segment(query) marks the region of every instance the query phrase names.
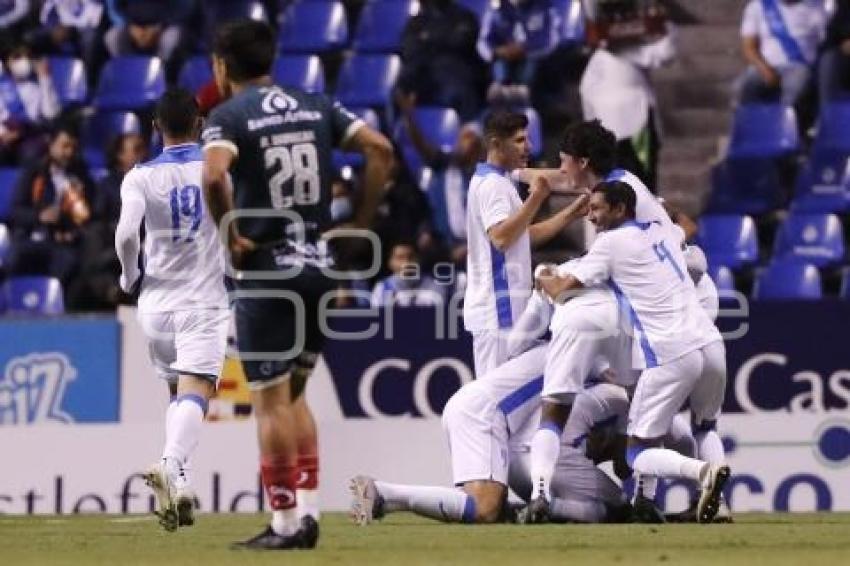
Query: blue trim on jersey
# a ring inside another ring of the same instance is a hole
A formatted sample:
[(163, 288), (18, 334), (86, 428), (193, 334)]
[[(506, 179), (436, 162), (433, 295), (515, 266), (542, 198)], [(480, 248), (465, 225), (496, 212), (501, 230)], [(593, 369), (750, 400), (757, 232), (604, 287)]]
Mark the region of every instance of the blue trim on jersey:
[(198, 405), (201, 409), (204, 415), (206, 415), (208, 408), (208, 403), (206, 399), (199, 395), (195, 394), (184, 394), (177, 397), (177, 402), (178, 404), (184, 401), (192, 402)]
[[(600, 421), (596, 422), (591, 426), (590, 431), (594, 431), (614, 425), (617, 421), (619, 415), (613, 415)], [(585, 432), (574, 439), (570, 444), (574, 448), (578, 448), (581, 444), (588, 436), (590, 432)]]
[(623, 169), (618, 168), (609, 172), (606, 176), (604, 180), (607, 182), (616, 181), (621, 181), (625, 177), (628, 172)]
[(510, 291), (507, 275), (505, 268), (505, 254), (500, 251), (491, 244), (491, 263), (493, 279), (493, 287), (495, 296), (497, 320), (500, 329), (511, 329), (513, 324)]
[(159, 156), (147, 162), (137, 165), (137, 167), (150, 167), (167, 163), (176, 164), (183, 164), (191, 162), (203, 161), (203, 154), (199, 144), (195, 143), (188, 143), (165, 147)]
[(462, 522), (467, 523), (475, 523), (477, 509), (475, 499), (471, 495), (466, 495), (466, 499), (463, 510), (462, 515)]
[(495, 165), (485, 162), (479, 162), (476, 167), (475, 175), (484, 176), (490, 173), (494, 173), (500, 176), (505, 176), (507, 172), (503, 169)]
[(648, 447), (640, 446), (629, 446), (626, 451), (626, 461), (631, 468), (634, 469), (634, 463), (639, 454), (644, 451)]
[(616, 228), (628, 227), (632, 226), (640, 229), (645, 231), (653, 224), (661, 225), (660, 221), (640, 222), (633, 219), (625, 221)]
[(502, 413), (506, 416), (513, 412), (536, 395), (541, 393), (543, 386), (543, 376), (541, 375), (525, 384), (502, 399), (497, 406)]
[(541, 423), (538, 430), (549, 430), (556, 434), (559, 438), (562, 435), (564, 427), (559, 425), (555, 422), (549, 421)]
[(614, 281), (609, 279), (608, 284), (614, 292), (621, 310), (626, 310), (634, 327), (640, 334), (640, 338), (639, 342), (645, 358), (647, 368), (658, 367), (657, 357), (651, 346), (641, 323), (638, 318), (637, 314), (628, 299), (623, 292)]
[(809, 64), (799, 44), (791, 34), (781, 12), (776, 0), (760, 0), (767, 25), (771, 32), (780, 44), (785, 54), (790, 61), (800, 64), (805, 65)]

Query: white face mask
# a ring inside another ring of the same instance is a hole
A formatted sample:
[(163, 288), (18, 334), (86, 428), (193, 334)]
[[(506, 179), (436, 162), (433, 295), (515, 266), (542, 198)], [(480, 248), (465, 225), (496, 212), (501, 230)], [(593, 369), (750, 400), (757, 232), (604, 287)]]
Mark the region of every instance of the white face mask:
[(13, 77), (17, 79), (24, 79), (30, 76), (32, 72), (32, 63), (30, 59), (26, 57), (15, 58), (9, 61), (9, 70)]

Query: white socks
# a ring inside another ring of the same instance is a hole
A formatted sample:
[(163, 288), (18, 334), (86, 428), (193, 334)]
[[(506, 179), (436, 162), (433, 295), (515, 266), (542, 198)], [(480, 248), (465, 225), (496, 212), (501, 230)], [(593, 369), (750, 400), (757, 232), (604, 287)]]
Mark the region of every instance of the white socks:
[(309, 515), (318, 521), (320, 517), (319, 502), (319, 493), (318, 489), (296, 489), (296, 496), (298, 512), (299, 517), (303, 517)]
[(384, 512), (405, 511), (410, 511), (422, 516), (446, 522), (460, 522), (471, 523), (475, 521), (476, 512), (474, 499), (459, 489), (443, 487), (404, 485), (376, 481), (375, 485), (378, 492), (384, 500)]
[(162, 456), (165, 460), (173, 460), (181, 466), (186, 462), (198, 443), (206, 409), (207, 403), (201, 396), (190, 394), (180, 396), (170, 404), (166, 414), (166, 441)]
[(697, 444), (691, 430), (691, 426), (688, 418), (679, 413), (673, 420), (670, 428), (667, 434), (662, 441), (664, 448), (668, 448), (688, 457), (697, 457)]
[(683, 456), (672, 450), (661, 448), (648, 448), (643, 450), (635, 457), (632, 467), (640, 476), (671, 477), (677, 477), (690, 479), (701, 484), (711, 466), (705, 462)]
[(296, 507), (288, 509), (272, 511), (272, 517), (271, 526), (275, 533), (282, 536), (289, 536), (295, 534), (300, 527), (300, 520), (298, 515), (298, 511)]
[(598, 501), (554, 498), (550, 501), (550, 513), (551, 517), (557, 520), (568, 521), (576, 521), (586, 523), (598, 523), (603, 521), (606, 516), (606, 508), (604, 504)]
[(553, 428), (546, 426), (536, 430), (531, 442), (530, 459), (530, 474), (532, 485), (531, 501), (542, 495), (551, 502), (550, 486), (560, 452), (561, 433)]
[(703, 432), (698, 432), (695, 436), (696, 440), (698, 457), (702, 460), (714, 465), (721, 465), (725, 464), (725, 451), (719, 434), (714, 430), (710, 430)]

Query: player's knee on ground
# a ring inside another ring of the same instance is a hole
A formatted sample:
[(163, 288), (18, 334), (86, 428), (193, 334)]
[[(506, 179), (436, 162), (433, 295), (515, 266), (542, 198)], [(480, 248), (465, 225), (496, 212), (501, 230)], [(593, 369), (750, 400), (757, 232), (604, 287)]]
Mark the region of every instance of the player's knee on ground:
[(464, 484), (463, 488), (467, 495), (473, 498), (475, 502), (475, 523), (491, 523), (498, 522), (501, 518), (506, 493), (505, 486), (493, 481), (487, 480), (469, 482)]

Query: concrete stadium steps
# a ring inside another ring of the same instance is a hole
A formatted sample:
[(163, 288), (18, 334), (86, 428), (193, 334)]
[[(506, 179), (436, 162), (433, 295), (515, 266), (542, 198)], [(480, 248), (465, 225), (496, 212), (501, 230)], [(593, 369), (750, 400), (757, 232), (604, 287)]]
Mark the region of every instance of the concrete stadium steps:
[(733, 82), (746, 66), (740, 54), (739, 25), (747, 0), (675, 0), (681, 7), (699, 22), (695, 25), (686, 25), (679, 27), (677, 60), (668, 67), (653, 72), (653, 80), (660, 109), (663, 132), (663, 143), (659, 160), (659, 176), (658, 185), (660, 194), (689, 214), (696, 215), (701, 211), (708, 198), (711, 166), (720, 159), (720, 141), (729, 133), (732, 111)]

